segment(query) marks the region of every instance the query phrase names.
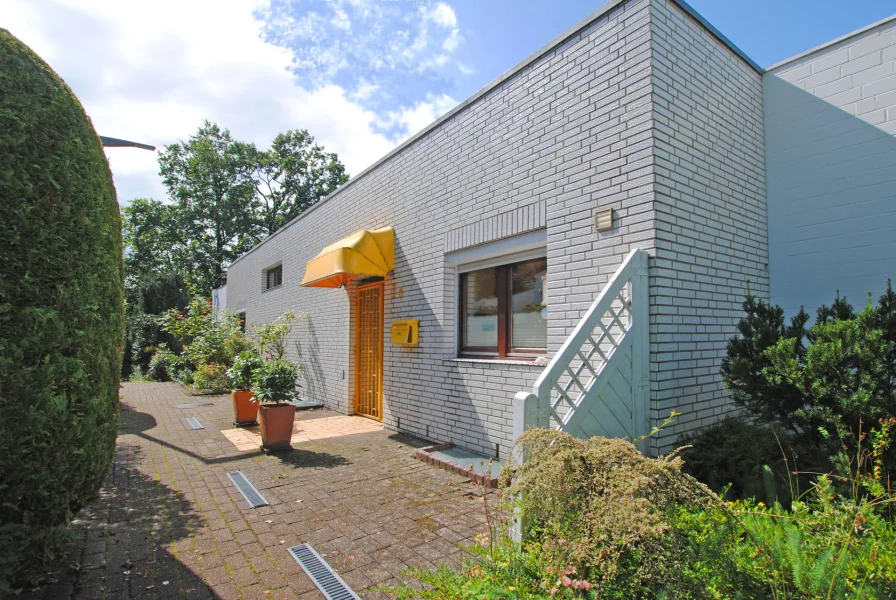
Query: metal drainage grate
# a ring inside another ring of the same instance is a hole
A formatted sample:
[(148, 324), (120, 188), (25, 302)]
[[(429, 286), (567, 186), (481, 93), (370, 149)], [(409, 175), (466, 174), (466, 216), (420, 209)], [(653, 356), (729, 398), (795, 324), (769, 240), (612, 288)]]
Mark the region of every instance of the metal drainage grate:
[(196, 417), (190, 417), (186, 419), (187, 423), (190, 425), (192, 429), (196, 430), (200, 429), (204, 429), (204, 428), (201, 423), (200, 423)]
[(255, 487), (240, 471), (229, 473), (227, 475), (241, 493), (252, 508), (269, 505), (267, 501)]
[(353, 592), (350, 588), (320, 556), (309, 544), (301, 544), (288, 548), (289, 552), (308, 575), (328, 600), (360, 600), (359, 596)]

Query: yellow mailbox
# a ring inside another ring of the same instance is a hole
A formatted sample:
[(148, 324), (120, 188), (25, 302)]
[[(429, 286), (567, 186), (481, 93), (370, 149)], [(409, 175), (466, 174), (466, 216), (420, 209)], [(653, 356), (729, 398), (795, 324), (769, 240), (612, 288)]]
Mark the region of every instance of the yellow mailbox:
[(418, 327), (418, 319), (410, 319), (408, 320), (392, 321), (390, 329), (390, 335), (392, 344), (402, 346), (416, 346), (419, 340)]

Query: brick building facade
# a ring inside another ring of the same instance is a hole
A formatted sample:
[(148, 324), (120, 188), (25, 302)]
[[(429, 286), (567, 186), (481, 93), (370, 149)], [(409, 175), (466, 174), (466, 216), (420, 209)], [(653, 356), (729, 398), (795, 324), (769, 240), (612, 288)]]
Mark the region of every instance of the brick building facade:
[[(387, 427), (503, 458), (513, 441), (513, 396), (533, 383), (625, 257), (635, 247), (649, 252), (650, 338), (649, 416), (659, 422), (674, 408), (684, 415), (653, 444), (653, 451), (667, 450), (679, 434), (716, 420), (729, 409), (718, 366), (740, 315), (740, 305), (747, 291), (764, 298), (774, 296), (768, 277), (777, 262), (768, 240), (774, 199), (766, 188), (767, 155), (767, 74), (680, 0), (629, 0), (609, 3), (412, 138), (232, 264), (228, 271), (226, 307), (255, 323), (267, 322), (288, 308), (306, 315), (293, 329), (289, 356), (303, 366), (302, 396), (344, 413), (354, 413), (358, 319), (357, 278), (338, 290), (299, 286), (307, 264), (325, 247), (360, 230), (395, 228), (394, 269), (384, 277), (382, 321), (387, 332), (382, 351), (382, 420)], [(508, 266), (507, 306), (537, 291), (540, 304), (512, 310), (506, 321), (542, 341), (543, 360), (534, 355), (482, 356), (465, 352), (474, 319), (477, 335), (493, 339), (492, 308), (476, 296), (473, 273), (512, 264), (536, 268), (544, 258), (547, 270), (527, 279)], [(419, 320), (419, 344), (407, 347), (389, 343), (389, 324), (402, 319)], [(282, 269), (282, 285), (269, 286), (268, 270)], [(595, 225), (612, 208), (610, 227)], [(468, 310), (474, 296), (482, 315)]]

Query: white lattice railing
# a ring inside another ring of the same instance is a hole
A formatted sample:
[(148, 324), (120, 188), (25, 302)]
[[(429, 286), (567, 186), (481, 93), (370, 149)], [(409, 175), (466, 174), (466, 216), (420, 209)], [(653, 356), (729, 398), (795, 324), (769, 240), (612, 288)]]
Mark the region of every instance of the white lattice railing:
[(552, 427), (583, 438), (594, 435), (639, 437), (648, 431), (648, 407), (649, 335), (647, 253), (636, 249), (630, 253), (534, 384), (532, 392), (518, 392), (514, 401), (514, 431), (515, 437), (531, 427)]

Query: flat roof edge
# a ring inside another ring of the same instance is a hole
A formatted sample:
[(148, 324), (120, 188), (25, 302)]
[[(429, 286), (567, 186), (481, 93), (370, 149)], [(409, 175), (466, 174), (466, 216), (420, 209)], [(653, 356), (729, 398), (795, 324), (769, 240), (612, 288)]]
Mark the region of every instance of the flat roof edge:
[(554, 49), (569, 41), (592, 24), (619, 6), (632, 0), (609, 0), (596, 10), (502, 74), (478, 91), (418, 132), (411, 136), (382, 157), (361, 171), (335, 191), (287, 223), (277, 231), (265, 238), (231, 263), (228, 269), (242, 260), (280, 233), (291, 227), (295, 223), (372, 171), (446, 122), (479, 99), (495, 89)]
[[(339, 188), (265, 238), (231, 263), (227, 268), (234, 266), (256, 250), (350, 186), (446, 122), (481, 98), (497, 88), (529, 66), (554, 50), (570, 42), (593, 24), (620, 6), (634, 0), (608, 0), (604, 4), (489, 83), (477, 92), (413, 135), (376, 161), (351, 178)], [(673, 4), (679, 7), (761, 75), (764, 71), (742, 51), (683, 0), (668, 0)]]
[(824, 43), (786, 59), (773, 64), (765, 68), (765, 72), (770, 72), (818, 52), (836, 45), (852, 38), (860, 36), (873, 30), (896, 20), (896, 14), (895, 14), (871, 24)]
[(694, 19), (734, 53), (761, 75), (765, 70), (755, 62), (743, 51), (709, 22), (684, 0), (671, 0), (672, 3), (676, 4), (686, 13)]

